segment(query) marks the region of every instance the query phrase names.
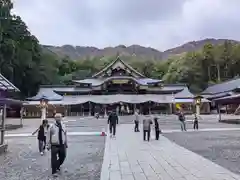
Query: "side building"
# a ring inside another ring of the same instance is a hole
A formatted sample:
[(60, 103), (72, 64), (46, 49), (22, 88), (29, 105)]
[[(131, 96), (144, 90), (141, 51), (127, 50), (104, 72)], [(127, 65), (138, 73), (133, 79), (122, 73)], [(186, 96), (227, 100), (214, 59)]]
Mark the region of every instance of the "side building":
[(11, 114), (12, 106), (15, 105), (19, 107), (21, 107), (22, 103), (21, 101), (13, 99), (11, 98), (15, 95), (21, 91), (15, 86), (7, 79), (0, 73), (0, 117), (0, 154), (7, 151), (7, 144), (5, 141), (5, 132), (9, 127), (6, 126), (6, 116), (9, 114)]
[[(221, 83), (210, 86), (205, 90), (201, 93), (201, 95), (211, 101), (212, 101), (211, 106), (211, 110), (216, 110), (217, 108), (214, 102), (222, 98), (225, 98), (237, 95), (240, 93), (240, 78), (235, 78)], [(226, 112), (227, 113), (234, 113), (237, 109), (239, 105), (240, 104), (235, 103), (233, 104), (229, 104), (221, 108), (221, 110)]]
[[(73, 80), (74, 85), (68, 86), (60, 86), (58, 85), (54, 86), (42, 85), (39, 90), (36, 96), (27, 99), (25, 103), (27, 117), (40, 117), (40, 111), (38, 107), (40, 103), (39, 99), (43, 98), (48, 100), (48, 116), (51, 117), (55, 111), (63, 113), (68, 116), (94, 115), (97, 111), (101, 114), (106, 114), (114, 108), (119, 114), (132, 114), (136, 108), (143, 114), (158, 113), (171, 114), (175, 112), (175, 104), (180, 104), (187, 112), (191, 112), (195, 110), (194, 105), (194, 95), (189, 90), (187, 86), (183, 84), (165, 84), (162, 80), (154, 79), (146, 77), (119, 58), (116, 59), (99, 72), (95, 74), (90, 78), (82, 80)], [(203, 98), (202, 103), (202, 113), (209, 113), (209, 101)]]

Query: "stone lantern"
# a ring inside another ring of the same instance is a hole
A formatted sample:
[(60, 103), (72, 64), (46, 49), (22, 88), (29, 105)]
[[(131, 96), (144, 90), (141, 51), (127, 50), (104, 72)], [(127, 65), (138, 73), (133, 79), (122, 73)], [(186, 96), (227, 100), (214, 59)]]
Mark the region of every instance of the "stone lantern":
[(194, 97), (194, 101), (196, 106), (196, 114), (199, 115), (200, 115), (200, 113), (201, 101), (203, 97), (199, 95), (198, 95)]
[(47, 98), (43, 97), (40, 99), (40, 105), (39, 106), (41, 110), (41, 120), (47, 119), (46, 118), (47, 114), (48, 100)]

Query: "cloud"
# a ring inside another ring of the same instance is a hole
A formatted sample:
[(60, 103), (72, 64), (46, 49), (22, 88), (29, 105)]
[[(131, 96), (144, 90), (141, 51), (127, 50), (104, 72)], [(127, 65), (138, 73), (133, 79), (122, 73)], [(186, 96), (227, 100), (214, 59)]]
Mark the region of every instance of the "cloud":
[(121, 44), (129, 45), (138, 44), (145, 46), (150, 46), (162, 50), (176, 46), (189, 41), (207, 38), (227, 38), (240, 40), (240, 22), (238, 19), (240, 12), (237, 7), (240, 7), (240, 0), (234, 0), (229, 1), (223, 0), (129, 0), (67, 0), (40, 0), (15, 0), (14, 5), (14, 12), (22, 17), (33, 34), (35, 34), (42, 44), (50, 44), (57, 45), (70, 44), (74, 45), (106, 47), (107, 46), (115, 46)]

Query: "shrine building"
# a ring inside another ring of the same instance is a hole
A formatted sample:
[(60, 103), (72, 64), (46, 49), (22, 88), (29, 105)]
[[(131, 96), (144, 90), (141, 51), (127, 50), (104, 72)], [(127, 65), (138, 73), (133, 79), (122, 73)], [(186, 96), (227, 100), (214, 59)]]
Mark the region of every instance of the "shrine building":
[[(176, 104), (181, 104), (181, 107), (187, 112), (191, 113), (195, 111), (194, 104), (194, 95), (189, 90), (187, 86), (183, 84), (167, 84), (160, 80), (146, 77), (125, 62), (119, 58), (118, 58), (90, 78), (79, 80), (72, 80), (74, 85), (42, 85), (39, 90), (36, 96), (28, 98), (24, 104), (26, 111), (26, 117), (40, 117), (41, 112), (38, 107), (42, 98), (46, 99), (48, 101), (47, 116), (52, 117), (55, 111), (63, 113), (67, 116), (78, 116), (93, 115), (96, 113), (102, 113), (106, 114), (113, 109), (117, 111), (120, 115), (131, 114), (137, 109), (143, 114), (151, 114), (155, 113), (162, 114), (171, 114), (175, 112), (176, 108)], [(206, 99), (202, 99), (201, 113), (210, 113), (210, 102)]]

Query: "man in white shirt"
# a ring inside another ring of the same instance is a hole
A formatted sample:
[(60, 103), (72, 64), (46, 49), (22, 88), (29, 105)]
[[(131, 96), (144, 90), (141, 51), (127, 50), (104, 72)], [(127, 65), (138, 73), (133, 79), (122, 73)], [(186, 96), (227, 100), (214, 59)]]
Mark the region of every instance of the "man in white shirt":
[(60, 171), (60, 167), (63, 163), (65, 159), (66, 155), (67, 141), (67, 134), (65, 125), (61, 122), (62, 118), (62, 114), (58, 113), (56, 113), (55, 116), (55, 122), (50, 126), (47, 137), (47, 146), (49, 150), (51, 147), (51, 160), (52, 174), (56, 174), (57, 171)]

